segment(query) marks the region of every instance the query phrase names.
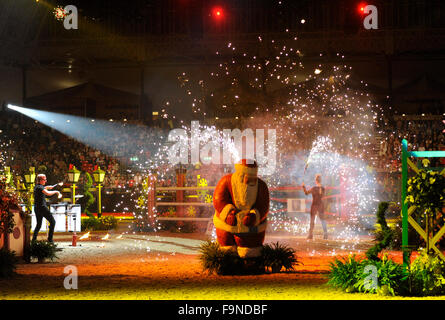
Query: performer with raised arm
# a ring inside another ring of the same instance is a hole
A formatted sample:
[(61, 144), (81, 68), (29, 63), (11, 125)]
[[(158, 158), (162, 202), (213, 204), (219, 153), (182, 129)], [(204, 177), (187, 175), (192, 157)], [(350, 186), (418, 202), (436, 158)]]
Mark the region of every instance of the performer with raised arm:
[(325, 194), (325, 189), (321, 183), (321, 175), (317, 174), (315, 177), (316, 186), (315, 186), (308, 190), (306, 188), (304, 182), (302, 184), (303, 190), (306, 195), (311, 194), (313, 199), (310, 212), (311, 217), (310, 218), (310, 224), (309, 233), (307, 239), (313, 239), (313, 232), (315, 219), (317, 212), (323, 228), (324, 234), (323, 239), (328, 239), (328, 235), (327, 230), (326, 223), (324, 215), (324, 204), (322, 199)]
[(45, 186), (47, 179), (45, 174), (38, 174), (37, 177), (37, 183), (34, 189), (34, 211), (36, 216), (37, 222), (35, 229), (34, 229), (32, 241), (36, 241), (39, 232), (41, 227), (43, 218), (46, 218), (50, 224), (49, 227), (48, 242), (53, 242), (53, 237), (55, 225), (55, 220), (47, 206), (45, 196), (49, 197), (57, 194), (59, 199), (62, 198), (62, 194), (58, 191), (48, 191), (57, 186), (61, 186), (64, 184), (61, 182), (54, 185), (49, 186)]

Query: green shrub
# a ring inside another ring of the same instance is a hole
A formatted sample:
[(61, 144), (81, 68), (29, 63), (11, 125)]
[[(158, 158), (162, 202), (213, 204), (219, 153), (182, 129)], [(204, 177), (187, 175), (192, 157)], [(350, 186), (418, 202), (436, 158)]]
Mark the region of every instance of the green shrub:
[(202, 264), (204, 270), (211, 274), (215, 273), (219, 275), (231, 275), (242, 274), (244, 270), (244, 264), (242, 260), (237, 253), (229, 250), (222, 250), (217, 242), (207, 241), (200, 246), (200, 260)]
[[(358, 292), (376, 293), (384, 295), (404, 295), (408, 294), (408, 280), (409, 274), (405, 269), (403, 265), (395, 262), (384, 255), (380, 261), (374, 261), (364, 260), (362, 263), (363, 268), (360, 275), (358, 275), (360, 278), (355, 285)], [(366, 285), (369, 274), (365, 272), (365, 268), (369, 265), (375, 266), (376, 270), (377, 282), (375, 287), (367, 287)]]
[(116, 229), (118, 224), (118, 219), (113, 216), (102, 216), (99, 218), (91, 217), (84, 219), (82, 219), (81, 224), (81, 226), (82, 230), (97, 231), (106, 231), (114, 229)]
[(277, 241), (276, 243), (264, 245), (262, 249), (262, 254), (261, 254), (264, 267), (269, 268), (273, 272), (278, 272), (284, 267), (286, 271), (294, 270), (294, 265), (302, 264), (297, 260), (294, 249), (281, 244)]
[(350, 255), (346, 258), (344, 257), (339, 259), (337, 258), (332, 262), (330, 262), (330, 271), (328, 275), (328, 285), (333, 286), (331, 287), (339, 288), (347, 292), (353, 292), (357, 290), (356, 284), (360, 281), (363, 273), (365, 263), (363, 260), (357, 259), (355, 255)]
[(410, 291), (412, 295), (419, 296), (440, 295), (445, 293), (445, 263), (438, 255), (428, 255), (427, 250), (422, 250), (420, 254), (413, 262), (410, 267)]
[[(444, 225), (445, 220), (441, 212), (445, 205), (445, 198), (443, 192), (445, 188), (445, 176), (441, 175), (439, 172), (426, 169), (419, 169), (418, 173), (414, 176), (408, 179), (407, 184), (407, 192), (406, 203), (410, 206), (416, 205), (415, 206), (420, 209), (415, 211), (412, 215), (415, 220), (420, 220), (420, 225), (424, 225), (426, 216), (432, 217), (433, 221), (437, 219), (438, 225)], [(424, 167), (428, 166), (430, 160), (424, 159)]]
[(46, 241), (32, 241), (30, 245), (30, 257), (32, 257), (36, 258), (41, 262), (45, 260), (45, 259), (49, 259), (52, 261), (58, 258), (55, 253), (62, 250), (62, 249), (57, 248), (57, 244)]
[(81, 230), (84, 231), (91, 231), (96, 230), (99, 223), (98, 219), (94, 217), (87, 217), (89, 218), (81, 219)]
[(116, 229), (118, 224), (118, 219), (113, 216), (100, 216), (102, 217), (98, 218), (99, 222), (99, 229), (97, 230), (109, 230)]
[(89, 209), (93, 204), (95, 200), (93, 195), (90, 191), (90, 189), (93, 185), (93, 180), (88, 172), (86, 172), (85, 175), (85, 182), (83, 190), (83, 194), (84, 196), (81, 203), (83, 206), (83, 211), (88, 217), (93, 218), (95, 218)]
[(10, 277), (15, 274), (16, 265), (18, 261), (18, 259), (16, 256), (14, 251), (7, 250), (6, 248), (2, 248), (1, 250), (0, 248), (0, 278), (3, 278)]
[[(346, 258), (336, 259), (330, 263), (330, 272), (328, 276), (329, 279), (328, 284), (334, 287), (344, 290), (349, 293), (354, 292), (376, 293), (384, 295), (393, 295), (400, 294), (404, 295), (408, 293), (408, 280), (409, 274), (402, 265), (389, 259), (385, 254), (382, 259), (377, 261), (364, 259), (361, 260), (356, 258), (355, 255), (351, 255)], [(369, 282), (370, 273), (366, 270), (369, 265), (375, 266), (376, 276), (376, 286), (366, 286)]]
[(376, 212), (377, 218), (377, 222), (381, 227), (382, 239), (367, 251), (366, 255), (369, 260), (377, 261), (379, 260), (378, 255), (383, 249), (388, 247), (390, 244), (394, 235), (392, 231), (388, 226), (386, 221), (385, 214), (389, 206), (389, 202), (381, 202), (378, 207), (377, 214)]
[(215, 273), (219, 275), (256, 274), (264, 273), (267, 268), (274, 272), (278, 272), (284, 267), (288, 271), (293, 270), (294, 266), (300, 264), (295, 254), (295, 250), (277, 242), (271, 245), (267, 244), (263, 246), (260, 257), (251, 258), (243, 258), (239, 257), (238, 253), (230, 250), (222, 250), (217, 242), (208, 241), (200, 246), (200, 259), (204, 270), (208, 271), (209, 274)]
[[(387, 248), (391, 250), (401, 250), (402, 246), (402, 219), (401, 214), (396, 220), (394, 226), (390, 228), (392, 234), (391, 239), (389, 243)], [(424, 242), (414, 228), (409, 224), (408, 227), (408, 243), (414, 250), (420, 247)], [(374, 231), (374, 240), (378, 242), (383, 241), (384, 234), (381, 229)]]

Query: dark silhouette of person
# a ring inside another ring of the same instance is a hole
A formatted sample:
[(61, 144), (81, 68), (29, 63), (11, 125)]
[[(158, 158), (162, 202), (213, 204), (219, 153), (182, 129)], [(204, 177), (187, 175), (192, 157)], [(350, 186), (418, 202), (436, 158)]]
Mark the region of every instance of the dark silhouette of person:
[[(59, 199), (63, 195), (58, 191), (48, 191), (54, 188), (57, 184), (50, 186), (45, 186), (47, 179), (45, 174), (39, 174), (37, 177), (37, 183), (34, 189), (34, 210), (36, 217), (37, 223), (33, 233), (32, 241), (36, 241), (39, 232), (41, 227), (43, 218), (47, 219), (50, 225), (49, 224), (48, 242), (53, 242), (53, 237), (55, 225), (55, 220), (47, 206), (46, 201), (46, 196), (52, 196), (57, 194)], [(58, 184), (58, 185), (62, 185), (62, 182)]]

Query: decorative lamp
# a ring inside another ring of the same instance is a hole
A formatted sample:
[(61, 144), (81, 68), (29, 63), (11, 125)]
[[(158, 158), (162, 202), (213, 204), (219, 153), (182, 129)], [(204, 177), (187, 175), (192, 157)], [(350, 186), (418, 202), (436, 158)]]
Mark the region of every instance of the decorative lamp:
[(81, 171), (77, 170), (75, 166), (70, 164), (70, 167), (68, 171), (68, 177), (69, 183), (73, 184), (77, 183), (80, 177)]
[(11, 181), (12, 175), (10, 172), (10, 167), (5, 166), (3, 171), (1, 171), (0, 175), (5, 178), (5, 181), (8, 186)]
[(4, 168), (4, 172), (6, 179), (6, 184), (9, 184), (11, 181), (12, 175), (10, 171), (10, 167), (6, 167)]
[(35, 167), (30, 167), (29, 169), (29, 173), (24, 175), (25, 176), (25, 180), (27, 185), (32, 185), (35, 181), (36, 176), (35, 171)]
[(97, 196), (98, 196), (97, 200), (98, 212), (97, 210), (98, 217), (101, 217), (102, 212), (101, 199), (101, 191), (102, 185), (101, 185), (104, 181), (106, 171), (101, 170), (99, 166), (95, 166), (95, 170), (93, 172), (93, 177), (95, 181), (97, 184)]
[(100, 167), (95, 168), (95, 171), (93, 171), (93, 177), (95, 182), (99, 184), (102, 184), (104, 181), (106, 172), (100, 169)]

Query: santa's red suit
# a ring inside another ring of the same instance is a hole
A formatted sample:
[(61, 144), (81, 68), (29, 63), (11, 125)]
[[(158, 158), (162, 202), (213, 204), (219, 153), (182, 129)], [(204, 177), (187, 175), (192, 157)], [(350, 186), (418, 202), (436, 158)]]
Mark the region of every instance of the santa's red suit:
[(256, 162), (251, 162), (244, 159), (235, 165), (235, 173), (224, 176), (218, 183), (215, 190), (213, 198), (213, 202), (215, 209), (215, 214), (213, 220), (216, 230), (216, 234), (218, 242), (223, 249), (237, 250), (239, 256), (245, 258), (261, 256), (261, 251), (264, 240), (267, 223), (266, 219), (269, 209), (269, 191), (265, 182), (257, 177), (258, 167)]

